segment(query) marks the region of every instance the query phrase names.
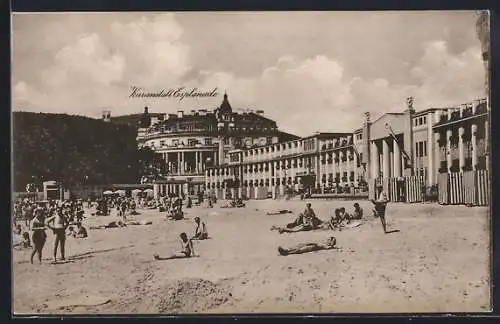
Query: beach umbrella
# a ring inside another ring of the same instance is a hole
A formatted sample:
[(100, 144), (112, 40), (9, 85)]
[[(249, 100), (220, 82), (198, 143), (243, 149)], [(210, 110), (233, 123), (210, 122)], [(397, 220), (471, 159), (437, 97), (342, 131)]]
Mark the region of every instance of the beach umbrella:
[(120, 196), (125, 196), (126, 194), (127, 193), (123, 190), (117, 190), (113, 193), (116, 194), (118, 194)]
[(111, 195), (114, 193), (112, 191), (108, 190), (106, 191), (104, 191), (103, 194), (106, 195)]

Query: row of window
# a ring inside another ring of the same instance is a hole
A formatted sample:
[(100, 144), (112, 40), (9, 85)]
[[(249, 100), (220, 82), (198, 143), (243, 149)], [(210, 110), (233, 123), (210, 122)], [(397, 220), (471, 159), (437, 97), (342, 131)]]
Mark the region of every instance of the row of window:
[[(197, 145), (197, 144), (201, 144), (199, 140), (195, 139), (187, 139), (187, 145), (191, 147)], [(173, 139), (172, 142), (172, 146), (185, 145), (186, 145), (186, 142), (178, 139)], [(205, 138), (204, 141), (204, 145), (207, 146), (211, 146), (212, 144), (212, 138)], [(164, 140), (160, 140), (159, 143), (160, 147), (164, 147), (166, 145), (166, 141)], [(153, 147), (155, 146), (155, 142), (153, 141), (154, 142), (150, 142), (150, 146)]]
[(424, 116), (416, 118), (413, 120), (414, 126), (418, 126), (425, 125), (427, 123), (427, 119), (426, 116)]
[[(284, 150), (288, 148), (289, 149), (296, 148), (299, 146), (299, 142), (287, 142), (289, 143), (285, 143), (277, 144), (272, 146), (264, 147), (256, 149), (245, 151), (244, 154), (245, 156), (261, 154), (272, 152), (277, 152), (281, 150), (282, 149)], [(266, 140), (267, 144), (271, 144), (273, 139), (269, 136)]]

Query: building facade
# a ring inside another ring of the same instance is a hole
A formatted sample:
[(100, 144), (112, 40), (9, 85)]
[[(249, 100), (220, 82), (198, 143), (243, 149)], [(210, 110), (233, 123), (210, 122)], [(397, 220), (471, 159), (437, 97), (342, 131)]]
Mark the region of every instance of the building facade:
[(177, 114), (150, 114), (146, 107), (140, 122), (137, 139), (139, 147), (148, 146), (156, 153), (161, 155), (166, 164), (167, 174), (154, 179), (156, 195), (163, 196), (171, 194), (196, 194), (205, 188), (205, 170), (209, 167), (229, 163), (229, 151), (236, 149), (249, 149), (253, 147), (273, 144), (299, 137), (279, 131), (276, 122), (264, 116), (264, 112), (260, 110), (256, 111), (234, 112), (229, 102), (227, 94), (225, 94), (221, 105), (212, 111), (200, 109), (187, 114), (179, 110)]
[(286, 142), (267, 145), (246, 150), (234, 150), (229, 152), (230, 159), (228, 163), (206, 169), (206, 189), (218, 191), (226, 191), (230, 189), (239, 189), (239, 194), (248, 197), (258, 197), (257, 192), (264, 192), (266, 196), (284, 195), (287, 189), (297, 191), (312, 188), (317, 192), (349, 192), (359, 187), (365, 179), (365, 173), (360, 161), (352, 133), (318, 133), (311, 136)]
[(437, 185), (439, 174), (488, 168), (488, 114), (487, 103), (484, 99), (452, 108), (431, 108), (416, 112), (410, 99), (406, 111), (395, 113), (386, 113), (372, 122), (367, 112), (363, 125), (351, 133), (318, 133), (311, 136), (280, 143), (273, 143), (257, 147), (229, 151), (229, 159), (220, 164), (209, 167), (205, 172), (205, 187), (216, 192), (228, 192), (231, 188), (233, 193), (253, 198), (281, 195), (289, 188), (299, 191), (305, 187), (313, 188), (314, 192), (321, 193), (357, 192), (366, 190), (367, 180), (376, 180), (388, 187), (390, 178), (399, 180), (405, 177), (417, 177), (420, 186), (431, 187)]

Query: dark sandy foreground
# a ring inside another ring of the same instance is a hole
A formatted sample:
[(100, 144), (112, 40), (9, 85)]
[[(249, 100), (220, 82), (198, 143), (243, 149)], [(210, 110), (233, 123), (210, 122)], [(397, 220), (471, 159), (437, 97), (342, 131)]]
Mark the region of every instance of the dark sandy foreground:
[[(156, 211), (144, 210), (135, 218), (153, 220), (153, 225), (130, 226), (122, 229), (90, 230), (88, 240), (67, 239), (68, 264), (51, 265), (53, 234), (49, 233), (43, 265), (29, 264), (29, 251), (15, 251), (13, 257), (13, 311), (18, 314), (91, 314), (277, 312), (465, 312), (489, 311), (490, 292), (489, 277), (489, 215), (488, 208), (446, 207), (435, 204), (390, 204), (387, 214), (390, 229), (400, 229), (398, 233), (384, 235), (378, 220), (370, 217), (362, 226), (338, 232), (320, 231), (280, 235), (269, 228), (274, 224), (283, 225), (303, 209), (306, 201), (249, 201), (244, 209), (199, 208), (187, 209), (187, 221), (166, 221)], [(194, 216), (200, 216), (206, 222), (211, 239), (194, 243), (198, 257), (184, 260), (153, 261), (153, 253), (167, 255), (179, 249), (178, 234), (184, 230), (192, 234)], [(329, 235), (336, 235), (338, 244), (347, 251), (324, 251), (284, 257), (277, 254), (277, 247), (326, 239)], [(351, 211), (353, 201), (314, 201), (313, 207), (322, 219), (326, 219), (332, 208), (344, 206)], [(277, 209), (290, 209), (296, 213), (268, 217), (265, 212)], [(110, 217), (88, 216), (86, 226), (106, 222)], [(371, 208), (369, 201), (360, 201), (366, 212)]]

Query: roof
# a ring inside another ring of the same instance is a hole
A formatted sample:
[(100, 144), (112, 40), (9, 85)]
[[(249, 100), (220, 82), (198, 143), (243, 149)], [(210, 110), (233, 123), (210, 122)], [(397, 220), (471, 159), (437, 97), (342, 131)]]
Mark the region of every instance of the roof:
[(228, 101), (228, 98), (227, 93), (225, 93), (223, 99), (223, 100), (219, 109), (220, 109), (221, 113), (226, 114), (232, 113), (232, 108)]
[(370, 123), (373, 124), (377, 122), (377, 121), (381, 119), (387, 115), (405, 115), (405, 113), (403, 112), (388, 112), (386, 113), (385, 113), (380, 116), (372, 122)]
[(335, 138), (339, 137), (352, 135), (352, 132), (319, 132), (312, 135), (305, 137), (302, 138), (304, 139), (313, 138), (324, 139), (328, 139)]

